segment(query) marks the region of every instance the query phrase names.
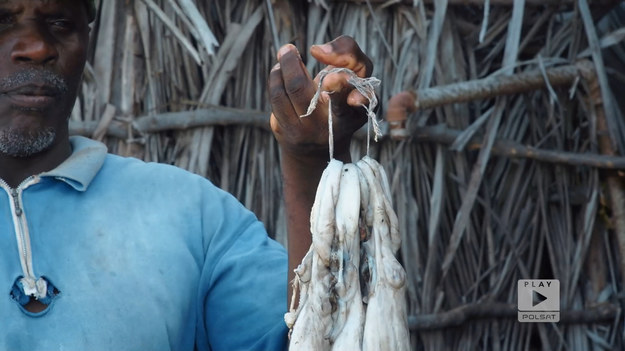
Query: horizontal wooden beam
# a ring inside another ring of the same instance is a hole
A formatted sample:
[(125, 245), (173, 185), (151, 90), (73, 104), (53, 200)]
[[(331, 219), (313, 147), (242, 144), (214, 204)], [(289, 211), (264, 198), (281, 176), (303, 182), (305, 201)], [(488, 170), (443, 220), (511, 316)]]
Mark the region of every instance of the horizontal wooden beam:
[[(170, 130), (185, 130), (193, 128), (207, 126), (230, 125), (248, 125), (263, 128), (269, 131), (269, 113), (256, 110), (250, 110), (231, 108), (220, 106), (207, 106), (206, 108), (184, 111), (163, 113), (152, 115), (138, 117), (131, 123), (130, 128), (128, 123), (122, 122), (123, 118), (116, 118), (108, 125), (106, 135), (122, 139), (132, 139), (138, 134), (147, 134)], [(75, 121), (71, 120), (69, 124), (70, 134), (91, 137), (95, 131), (98, 125), (98, 121)]]
[[(115, 119), (107, 126), (106, 135), (125, 140), (131, 140), (143, 135), (170, 130), (185, 130), (198, 127), (211, 126), (245, 125), (262, 128), (269, 131), (269, 113), (257, 110), (236, 109), (219, 106), (212, 106), (203, 109), (159, 114), (139, 117), (131, 123), (123, 122), (121, 118)], [(492, 154), (512, 158), (523, 158), (532, 159), (543, 162), (563, 164), (573, 166), (585, 166), (603, 169), (625, 170), (625, 157), (542, 149), (525, 145), (509, 140), (497, 139), (492, 148)], [(443, 125), (420, 127), (412, 137), (413, 142), (431, 142), (443, 144), (452, 144), (462, 131), (448, 128)], [(92, 137), (98, 126), (98, 121), (69, 121), (70, 135), (80, 135)], [(478, 149), (482, 146), (480, 138), (475, 138), (466, 145), (467, 149)], [(356, 133), (355, 137), (362, 140), (367, 136), (362, 129)]]
[[(513, 304), (499, 303), (474, 303), (460, 306), (448, 311), (432, 314), (424, 314), (408, 317), (409, 329), (415, 331), (425, 331), (456, 327), (461, 326), (476, 320), (485, 319), (517, 319), (518, 313), (517, 306)], [(583, 310), (561, 310), (559, 323), (574, 324), (613, 323), (620, 314), (620, 307), (616, 305), (607, 303), (603, 303)]]
[[(525, 0), (526, 4), (532, 6), (545, 6), (572, 5), (578, 0)], [(387, 5), (397, 4), (408, 5), (412, 6), (416, 1), (411, 0), (368, 0), (370, 3), (376, 5), (389, 4)], [(448, 0), (448, 5), (465, 5), (484, 6), (484, 0)], [(618, 2), (614, 0), (588, 0), (588, 4), (591, 6), (611, 6)], [(490, 0), (491, 6), (512, 6), (514, 1), (515, 0)], [(332, 0), (335, 3), (345, 3), (366, 4), (367, 0)], [(435, 0), (419, 0), (424, 2), (427, 4), (432, 4)]]
[[(542, 162), (560, 164), (574, 166), (586, 166), (595, 168), (615, 170), (625, 170), (625, 157), (588, 153), (568, 152), (564, 151), (543, 149), (524, 145), (514, 141), (502, 139), (496, 139), (492, 147), (491, 151), (493, 155), (502, 156), (512, 158), (522, 158), (531, 159)], [(443, 125), (420, 127), (412, 136), (413, 141), (418, 142), (432, 142), (450, 145), (461, 135), (462, 131), (448, 128)], [(483, 140), (479, 137), (475, 137), (467, 144), (466, 148), (475, 150), (481, 148)]]
[(590, 77), (594, 72), (591, 61), (581, 61), (576, 64), (550, 68), (543, 71), (537, 70), (523, 72), (511, 75), (492, 75), (486, 78), (467, 81), (424, 89), (414, 92), (417, 98), (415, 109), (428, 109), (454, 103), (461, 103), (504, 95), (519, 94), (546, 88), (548, 82), (552, 86), (570, 85), (581, 76)]
[(133, 123), (133, 127), (141, 133), (151, 133), (164, 130), (169, 130), (173, 129), (178, 130), (210, 125), (231, 125), (235, 124), (248, 125), (269, 129), (269, 113), (256, 110), (247, 110), (218, 106), (208, 106), (207, 108), (178, 112), (164, 113), (157, 115), (140, 117)]

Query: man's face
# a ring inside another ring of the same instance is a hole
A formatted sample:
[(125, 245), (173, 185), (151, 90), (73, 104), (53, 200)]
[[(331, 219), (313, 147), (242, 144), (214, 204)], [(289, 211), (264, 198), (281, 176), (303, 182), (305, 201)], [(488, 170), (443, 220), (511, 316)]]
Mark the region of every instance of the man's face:
[(89, 36), (86, 8), (81, 0), (0, 0), (0, 154), (16, 157), (27, 157), (47, 149), (63, 138), (67, 138), (67, 120), (73, 107), (85, 62)]

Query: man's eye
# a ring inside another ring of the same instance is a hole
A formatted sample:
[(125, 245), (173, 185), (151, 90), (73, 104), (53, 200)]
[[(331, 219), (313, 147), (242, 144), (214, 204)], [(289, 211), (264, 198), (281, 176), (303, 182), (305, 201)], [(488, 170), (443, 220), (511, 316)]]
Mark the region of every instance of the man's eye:
[(15, 16), (11, 14), (7, 13), (4, 13), (0, 12), (0, 25), (6, 25), (11, 24), (14, 22), (15, 18)]
[(69, 30), (73, 28), (73, 24), (71, 21), (63, 19), (53, 19), (48, 21), (49, 25), (56, 29), (61, 30)]

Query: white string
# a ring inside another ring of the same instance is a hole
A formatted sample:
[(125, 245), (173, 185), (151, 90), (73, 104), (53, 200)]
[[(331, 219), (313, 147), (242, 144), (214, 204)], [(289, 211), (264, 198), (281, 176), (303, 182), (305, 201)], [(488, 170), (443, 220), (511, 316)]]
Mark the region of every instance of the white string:
[(371, 127), (371, 123), (370, 118), (368, 118), (367, 123), (367, 129), (366, 148), (366, 156), (369, 156), (370, 154), (370, 143)]
[[(357, 76), (353, 71), (346, 68), (323, 69), (319, 74), (319, 82), (315, 93), (311, 101), (305, 114), (299, 117), (307, 117), (315, 110), (322, 91), (321, 89), (322, 83), (326, 76), (331, 73), (344, 73), (348, 74), (347, 82), (360, 92), (368, 101), (368, 105), (362, 105), (366, 112), (368, 117), (367, 132), (367, 155), (369, 155), (370, 141), (370, 128), (373, 127), (374, 136), (374, 140), (378, 142), (378, 137), (382, 135), (379, 124), (375, 114), (374, 110), (378, 103), (377, 97), (374, 89), (380, 85), (380, 80), (374, 77), (362, 78)], [(334, 146), (333, 142), (332, 107), (330, 98), (328, 106), (329, 141), (330, 157), (332, 160)], [(326, 92), (331, 94), (332, 92)]]
[(333, 158), (334, 149), (333, 132), (333, 128), (332, 107), (332, 101), (333, 100), (329, 99), (328, 104), (329, 105), (328, 110), (328, 116), (329, 136), (329, 154), (331, 161)]

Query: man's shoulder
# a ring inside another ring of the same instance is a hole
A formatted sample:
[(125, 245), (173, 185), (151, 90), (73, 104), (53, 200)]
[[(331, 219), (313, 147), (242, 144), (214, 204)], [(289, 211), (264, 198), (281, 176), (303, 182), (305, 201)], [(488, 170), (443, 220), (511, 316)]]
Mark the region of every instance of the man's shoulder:
[(200, 178), (201, 177), (184, 169), (174, 165), (157, 162), (141, 160), (137, 158), (128, 156), (123, 156), (111, 153), (107, 153), (103, 167), (108, 167), (107, 171), (139, 173), (150, 173), (155, 172), (159, 174), (163, 173), (181, 177)]
[(89, 173), (105, 173), (107, 177), (118, 178), (121, 176), (125, 176), (133, 178), (148, 175), (155, 177), (163, 176), (170, 177), (177, 177), (200, 180), (204, 178), (187, 171), (177, 166), (155, 162), (147, 162), (134, 157), (117, 155), (109, 152), (104, 144), (98, 141), (84, 137), (78, 136), (71, 136), (70, 141), (73, 149), (72, 154), (61, 166), (54, 170), (54, 173), (67, 174), (71, 176), (78, 174), (85, 170)]
[(126, 157), (109, 153), (106, 157), (99, 174), (98, 179), (102, 176), (110, 180), (115, 180), (139, 184), (144, 184), (148, 185), (158, 183), (163, 185), (178, 186), (183, 187), (187, 184), (195, 187), (200, 186), (206, 186), (213, 187), (212, 183), (207, 179), (198, 175), (176, 166), (168, 164), (155, 162), (148, 162), (132, 157)]

